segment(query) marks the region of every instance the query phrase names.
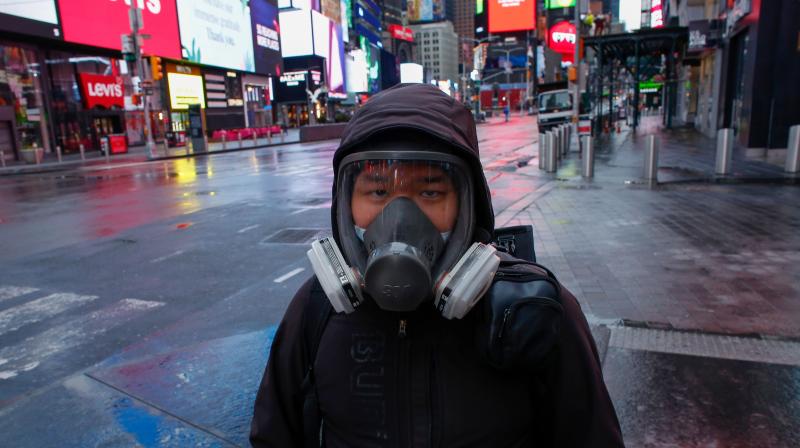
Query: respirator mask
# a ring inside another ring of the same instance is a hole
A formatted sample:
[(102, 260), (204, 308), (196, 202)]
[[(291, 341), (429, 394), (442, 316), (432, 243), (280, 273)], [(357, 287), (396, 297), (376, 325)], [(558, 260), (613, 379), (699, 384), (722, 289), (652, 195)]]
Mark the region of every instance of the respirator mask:
[(314, 241), (308, 255), (316, 275), (336, 312), (351, 313), (369, 298), (386, 311), (405, 312), (414, 310), (430, 299), (444, 317), (450, 319), (463, 317), (486, 292), (499, 265), (499, 259), (493, 246), (472, 242), (474, 227), (473, 206), (474, 190), (466, 163), (454, 156), (435, 151), (378, 150), (354, 153), (344, 158), (337, 173), (335, 216), (340, 246), (332, 237)]

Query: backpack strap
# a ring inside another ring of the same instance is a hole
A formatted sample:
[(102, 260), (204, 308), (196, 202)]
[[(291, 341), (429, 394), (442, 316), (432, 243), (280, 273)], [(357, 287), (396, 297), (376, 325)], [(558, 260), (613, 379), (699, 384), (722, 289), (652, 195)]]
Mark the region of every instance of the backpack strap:
[(304, 312), (303, 324), (303, 343), (307, 366), (306, 372), (302, 385), (302, 390), (304, 398), (303, 410), (304, 447), (319, 447), (323, 445), (322, 422), (314, 374), (314, 366), (321, 338), (333, 309), (318, 280), (315, 277), (310, 293), (310, 297)]

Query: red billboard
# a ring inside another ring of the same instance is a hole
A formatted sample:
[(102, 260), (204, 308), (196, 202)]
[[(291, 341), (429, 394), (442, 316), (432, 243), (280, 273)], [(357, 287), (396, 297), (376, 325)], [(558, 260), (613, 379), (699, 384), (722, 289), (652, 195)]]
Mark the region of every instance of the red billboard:
[(79, 75), (86, 108), (91, 108), (95, 106), (102, 106), (107, 109), (113, 106), (124, 107), (124, 95), (123, 82), (122, 78), (118, 76), (100, 75), (96, 74), (80, 73)]
[(548, 45), (552, 50), (561, 54), (563, 62), (573, 62), (574, 60), (575, 45), (576, 39), (576, 29), (574, 24), (569, 21), (561, 21), (550, 27), (549, 34), (549, 40)]
[[(121, 50), (121, 34), (130, 34), (129, 8), (126, 1), (92, 0), (58, 0), (64, 39), (70, 42)], [(149, 35), (149, 39), (144, 39), (142, 45), (143, 53), (150, 55), (155, 55), (177, 59), (181, 58), (177, 13), (174, 0), (131, 0), (142, 10), (143, 26), (139, 31), (143, 34)]]
[(394, 39), (404, 40), (410, 42), (414, 41), (413, 35), (413, 31), (409, 28), (394, 24), (389, 24), (389, 31)]
[(487, 0), (489, 5), (488, 12), (488, 27), (490, 33), (530, 30), (535, 29), (536, 25), (536, 0)]

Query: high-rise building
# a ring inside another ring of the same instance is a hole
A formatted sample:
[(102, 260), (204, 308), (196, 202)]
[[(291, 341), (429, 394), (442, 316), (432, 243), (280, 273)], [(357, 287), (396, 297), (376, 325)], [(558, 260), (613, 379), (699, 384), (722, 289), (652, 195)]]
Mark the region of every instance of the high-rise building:
[(475, 37), (475, 26), (476, 0), (449, 0), (446, 4), (446, 14), (448, 19), (453, 23), (455, 31), (459, 37), (459, 41), (458, 63), (463, 64), (470, 65), (471, 50), (474, 45), (472, 41)]
[(447, 21), (411, 25), (418, 51), (417, 52), (419, 59), (430, 79), (458, 82), (458, 62), (459, 38), (455, 31), (451, 22)]

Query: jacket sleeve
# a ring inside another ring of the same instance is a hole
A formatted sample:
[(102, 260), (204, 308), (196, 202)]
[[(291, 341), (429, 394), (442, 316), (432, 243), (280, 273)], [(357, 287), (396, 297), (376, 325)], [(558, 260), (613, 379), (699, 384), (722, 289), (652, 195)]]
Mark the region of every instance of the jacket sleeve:
[(561, 295), (564, 314), (557, 350), (551, 366), (545, 374), (544, 384), (549, 396), (553, 433), (550, 434), (553, 447), (624, 447), (620, 426), (616, 413), (604, 382), (596, 346), (585, 317), (576, 299), (567, 289), (561, 286)]
[(307, 368), (307, 364), (303, 338), (304, 334), (303, 325), (304, 311), (309, 300), (313, 277), (298, 290), (287, 309), (273, 340), (267, 365), (256, 396), (251, 424), (250, 442), (253, 447), (300, 447), (303, 443), (303, 406), (304, 396), (301, 389)]

